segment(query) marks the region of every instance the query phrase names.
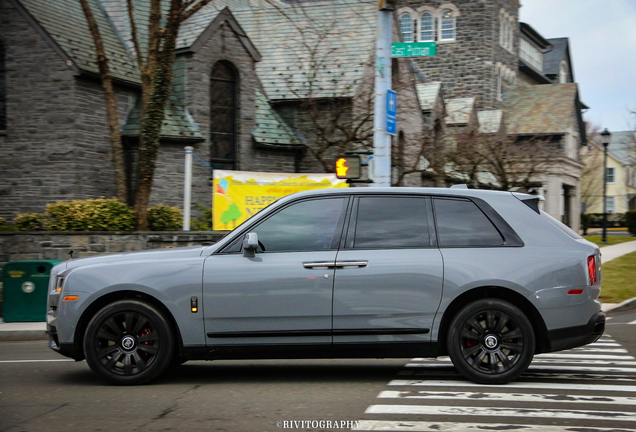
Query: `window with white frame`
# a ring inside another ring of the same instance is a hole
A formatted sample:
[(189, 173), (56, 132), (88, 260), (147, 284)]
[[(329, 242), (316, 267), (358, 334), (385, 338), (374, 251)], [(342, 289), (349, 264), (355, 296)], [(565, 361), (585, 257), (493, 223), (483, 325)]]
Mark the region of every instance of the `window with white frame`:
[(608, 184), (612, 184), (615, 183), (615, 167), (607, 167), (606, 170), (606, 181)]
[(414, 32), (413, 19), (409, 13), (403, 13), (399, 19), (400, 26), (403, 37), (404, 42), (414, 42)]
[(520, 41), (520, 58), (525, 62), (533, 67), (539, 71), (543, 71), (543, 55), (538, 49), (525, 39), (521, 38)]
[(568, 67), (566, 62), (562, 61), (560, 65), (559, 76), (559, 83), (567, 83), (568, 81)]
[(607, 196), (606, 199), (606, 209), (607, 213), (614, 213), (616, 212), (615, 203), (615, 197), (613, 196)]
[(501, 101), (502, 99), (502, 75), (500, 69), (497, 74), (497, 83), (496, 96), (497, 100)]
[(442, 12), (440, 22), (441, 22), (440, 29), (440, 36), (439, 40), (442, 41), (451, 40), (455, 40), (456, 36), (456, 21), (455, 12), (450, 9), (444, 9)]
[(430, 12), (426, 11), (421, 15), (420, 22), (420, 41), (426, 42), (430, 41), (434, 41), (435, 21), (433, 16)]

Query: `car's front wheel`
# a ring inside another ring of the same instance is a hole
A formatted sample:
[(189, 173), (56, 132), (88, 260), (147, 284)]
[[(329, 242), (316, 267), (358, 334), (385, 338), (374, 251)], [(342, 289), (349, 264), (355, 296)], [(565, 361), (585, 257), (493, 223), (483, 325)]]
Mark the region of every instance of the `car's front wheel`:
[(87, 362), (91, 369), (100, 376), (111, 383), (122, 385), (133, 385), (147, 382), (163, 372), (172, 359), (174, 350), (174, 338), (170, 326), (162, 314), (157, 309), (146, 303), (134, 300), (122, 300), (110, 304), (101, 309), (88, 324), (84, 339), (84, 350)]
[(461, 374), (473, 381), (484, 384), (503, 384), (518, 378), (528, 367), (533, 358), (535, 347), (535, 335), (531, 324), (525, 314), (516, 306), (506, 301), (498, 299), (481, 299), (465, 305), (452, 320), (448, 334), (447, 347), (452, 361)]

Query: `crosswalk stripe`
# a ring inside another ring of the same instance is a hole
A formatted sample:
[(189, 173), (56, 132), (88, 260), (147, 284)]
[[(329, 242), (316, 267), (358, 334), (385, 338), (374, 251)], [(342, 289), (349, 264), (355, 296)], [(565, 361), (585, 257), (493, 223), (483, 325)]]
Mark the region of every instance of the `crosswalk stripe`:
[(627, 324), (633, 325), (631, 324), (636, 324), (636, 320), (633, 321)]
[(364, 412), (367, 414), (404, 414), (427, 415), (475, 416), (503, 416), (507, 417), (528, 416), (535, 418), (560, 418), (588, 420), (621, 421), (632, 421), (636, 420), (636, 413), (613, 411), (600, 411), (561, 409), (542, 409), (520, 408), (492, 407), (441, 406), (415, 405), (372, 405)]
[[(518, 379), (533, 379), (538, 378), (550, 380), (565, 380), (588, 381), (627, 381), (636, 382), (636, 374), (626, 375), (590, 374), (592, 373), (582, 374), (560, 374), (553, 372), (545, 372), (528, 370)], [(416, 370), (407, 370), (399, 372), (398, 375), (403, 376), (425, 376), (430, 377), (434, 376), (438, 378), (448, 377), (450, 380), (460, 376), (459, 372), (455, 370), (438, 370), (440, 369), (426, 370), (418, 369)]]
[(495, 393), (473, 392), (452, 392), (446, 391), (440, 392), (420, 391), (416, 392), (410, 391), (382, 391), (377, 398), (382, 398), (415, 399), (438, 400), (459, 400), (482, 401), (531, 402), (553, 403), (558, 402), (564, 403), (599, 404), (636, 405), (636, 397), (607, 397), (601, 398), (593, 396), (577, 395), (543, 394)]
[(588, 345), (586, 345), (591, 347), (600, 346), (612, 346), (618, 347), (622, 346), (618, 343), (608, 343), (600, 342), (596, 342)]
[[(529, 425), (493, 423), (474, 423), (444, 422), (411, 421), (360, 420), (354, 430), (391, 431), (407, 431), (418, 432), (441, 431), (453, 432), (474, 431), (505, 431), (528, 432), (581, 432), (583, 428), (575, 426), (547, 425)], [(594, 427), (593, 432), (626, 432), (628, 430), (612, 428), (602, 428)]]
[(636, 392), (636, 386), (628, 385), (612, 385), (590, 384), (558, 383), (534, 382), (516, 382), (500, 385), (487, 385), (466, 381), (434, 380), (391, 380), (388, 385), (391, 386), (416, 386), (439, 387), (481, 387), (491, 389), (537, 389), (560, 390), (610, 391), (625, 392)]
[(607, 348), (594, 348), (585, 347), (581, 347), (573, 349), (573, 352), (593, 352), (614, 353), (627, 353), (629, 352), (625, 349), (621, 349), (615, 348), (617, 349)]
[[(538, 358), (536, 355), (531, 364), (540, 364), (544, 363), (555, 364), (575, 364), (596, 365), (619, 366), (636, 366), (636, 361), (614, 360), (615, 361), (607, 360), (577, 360), (576, 358), (568, 359), (561, 359), (557, 360), (545, 358)], [(441, 357), (436, 359), (429, 359), (429, 361), (423, 361), (415, 363), (413, 362), (415, 359), (412, 360), (412, 365), (418, 364), (425, 365), (436, 364), (440, 362), (444, 362), (448, 365), (453, 365), (449, 357)]]
[(596, 355), (588, 354), (566, 353), (545, 353), (543, 354), (539, 354), (534, 357), (545, 358), (565, 358), (588, 359), (594, 359), (617, 360), (636, 360), (636, 358), (632, 356), (610, 355)]
[[(554, 365), (542, 365), (533, 363), (530, 365), (529, 370), (553, 370), (557, 371), (559, 370), (575, 372), (627, 372), (636, 373), (636, 367), (616, 367), (600, 366), (596, 367), (592, 366), (576, 366)], [(452, 364), (440, 364), (432, 363), (428, 364), (422, 363), (408, 363), (405, 367), (408, 369), (441, 369), (456, 370)]]

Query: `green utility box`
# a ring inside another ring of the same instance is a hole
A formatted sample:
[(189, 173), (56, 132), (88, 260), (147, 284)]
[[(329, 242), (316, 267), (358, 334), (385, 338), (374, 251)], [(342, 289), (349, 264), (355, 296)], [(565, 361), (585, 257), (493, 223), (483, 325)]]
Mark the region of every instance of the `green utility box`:
[(62, 260), (34, 260), (28, 261), (7, 262), (2, 268), (3, 276), (3, 322), (39, 322), (46, 321), (48, 284), (51, 268)]

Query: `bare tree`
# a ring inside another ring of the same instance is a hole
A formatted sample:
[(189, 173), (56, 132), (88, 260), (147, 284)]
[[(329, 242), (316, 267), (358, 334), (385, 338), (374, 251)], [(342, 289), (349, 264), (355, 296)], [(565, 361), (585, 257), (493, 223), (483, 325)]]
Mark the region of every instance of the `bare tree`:
[(585, 204), (586, 208), (590, 208), (600, 201), (602, 201), (603, 169), (604, 162), (603, 157), (604, 152), (601, 143), (600, 145), (599, 127), (586, 121), (585, 125), (588, 144), (586, 149), (583, 150), (582, 159), (584, 163), (581, 178), (581, 202)]
[(134, 206), (138, 220), (138, 229), (143, 230), (147, 228), (147, 213), (159, 145), (161, 127), (165, 114), (165, 107), (170, 95), (177, 36), (181, 24), (212, 0), (163, 0), (169, 2), (167, 16), (163, 16), (162, 0), (155, 0), (150, 0), (150, 12), (147, 27), (148, 40), (146, 53), (142, 51), (134, 15), (133, 0), (126, 0), (131, 29), (131, 35), (142, 84), (142, 115), (139, 152), (135, 191), (127, 191), (126, 186), (122, 147), (116, 101), (110, 72), (100, 32), (87, 0), (79, 0), (87, 20), (96, 48), (96, 59), (101, 75), (107, 109), (107, 119), (109, 126), (115, 169), (118, 199), (124, 202), (134, 200)]

